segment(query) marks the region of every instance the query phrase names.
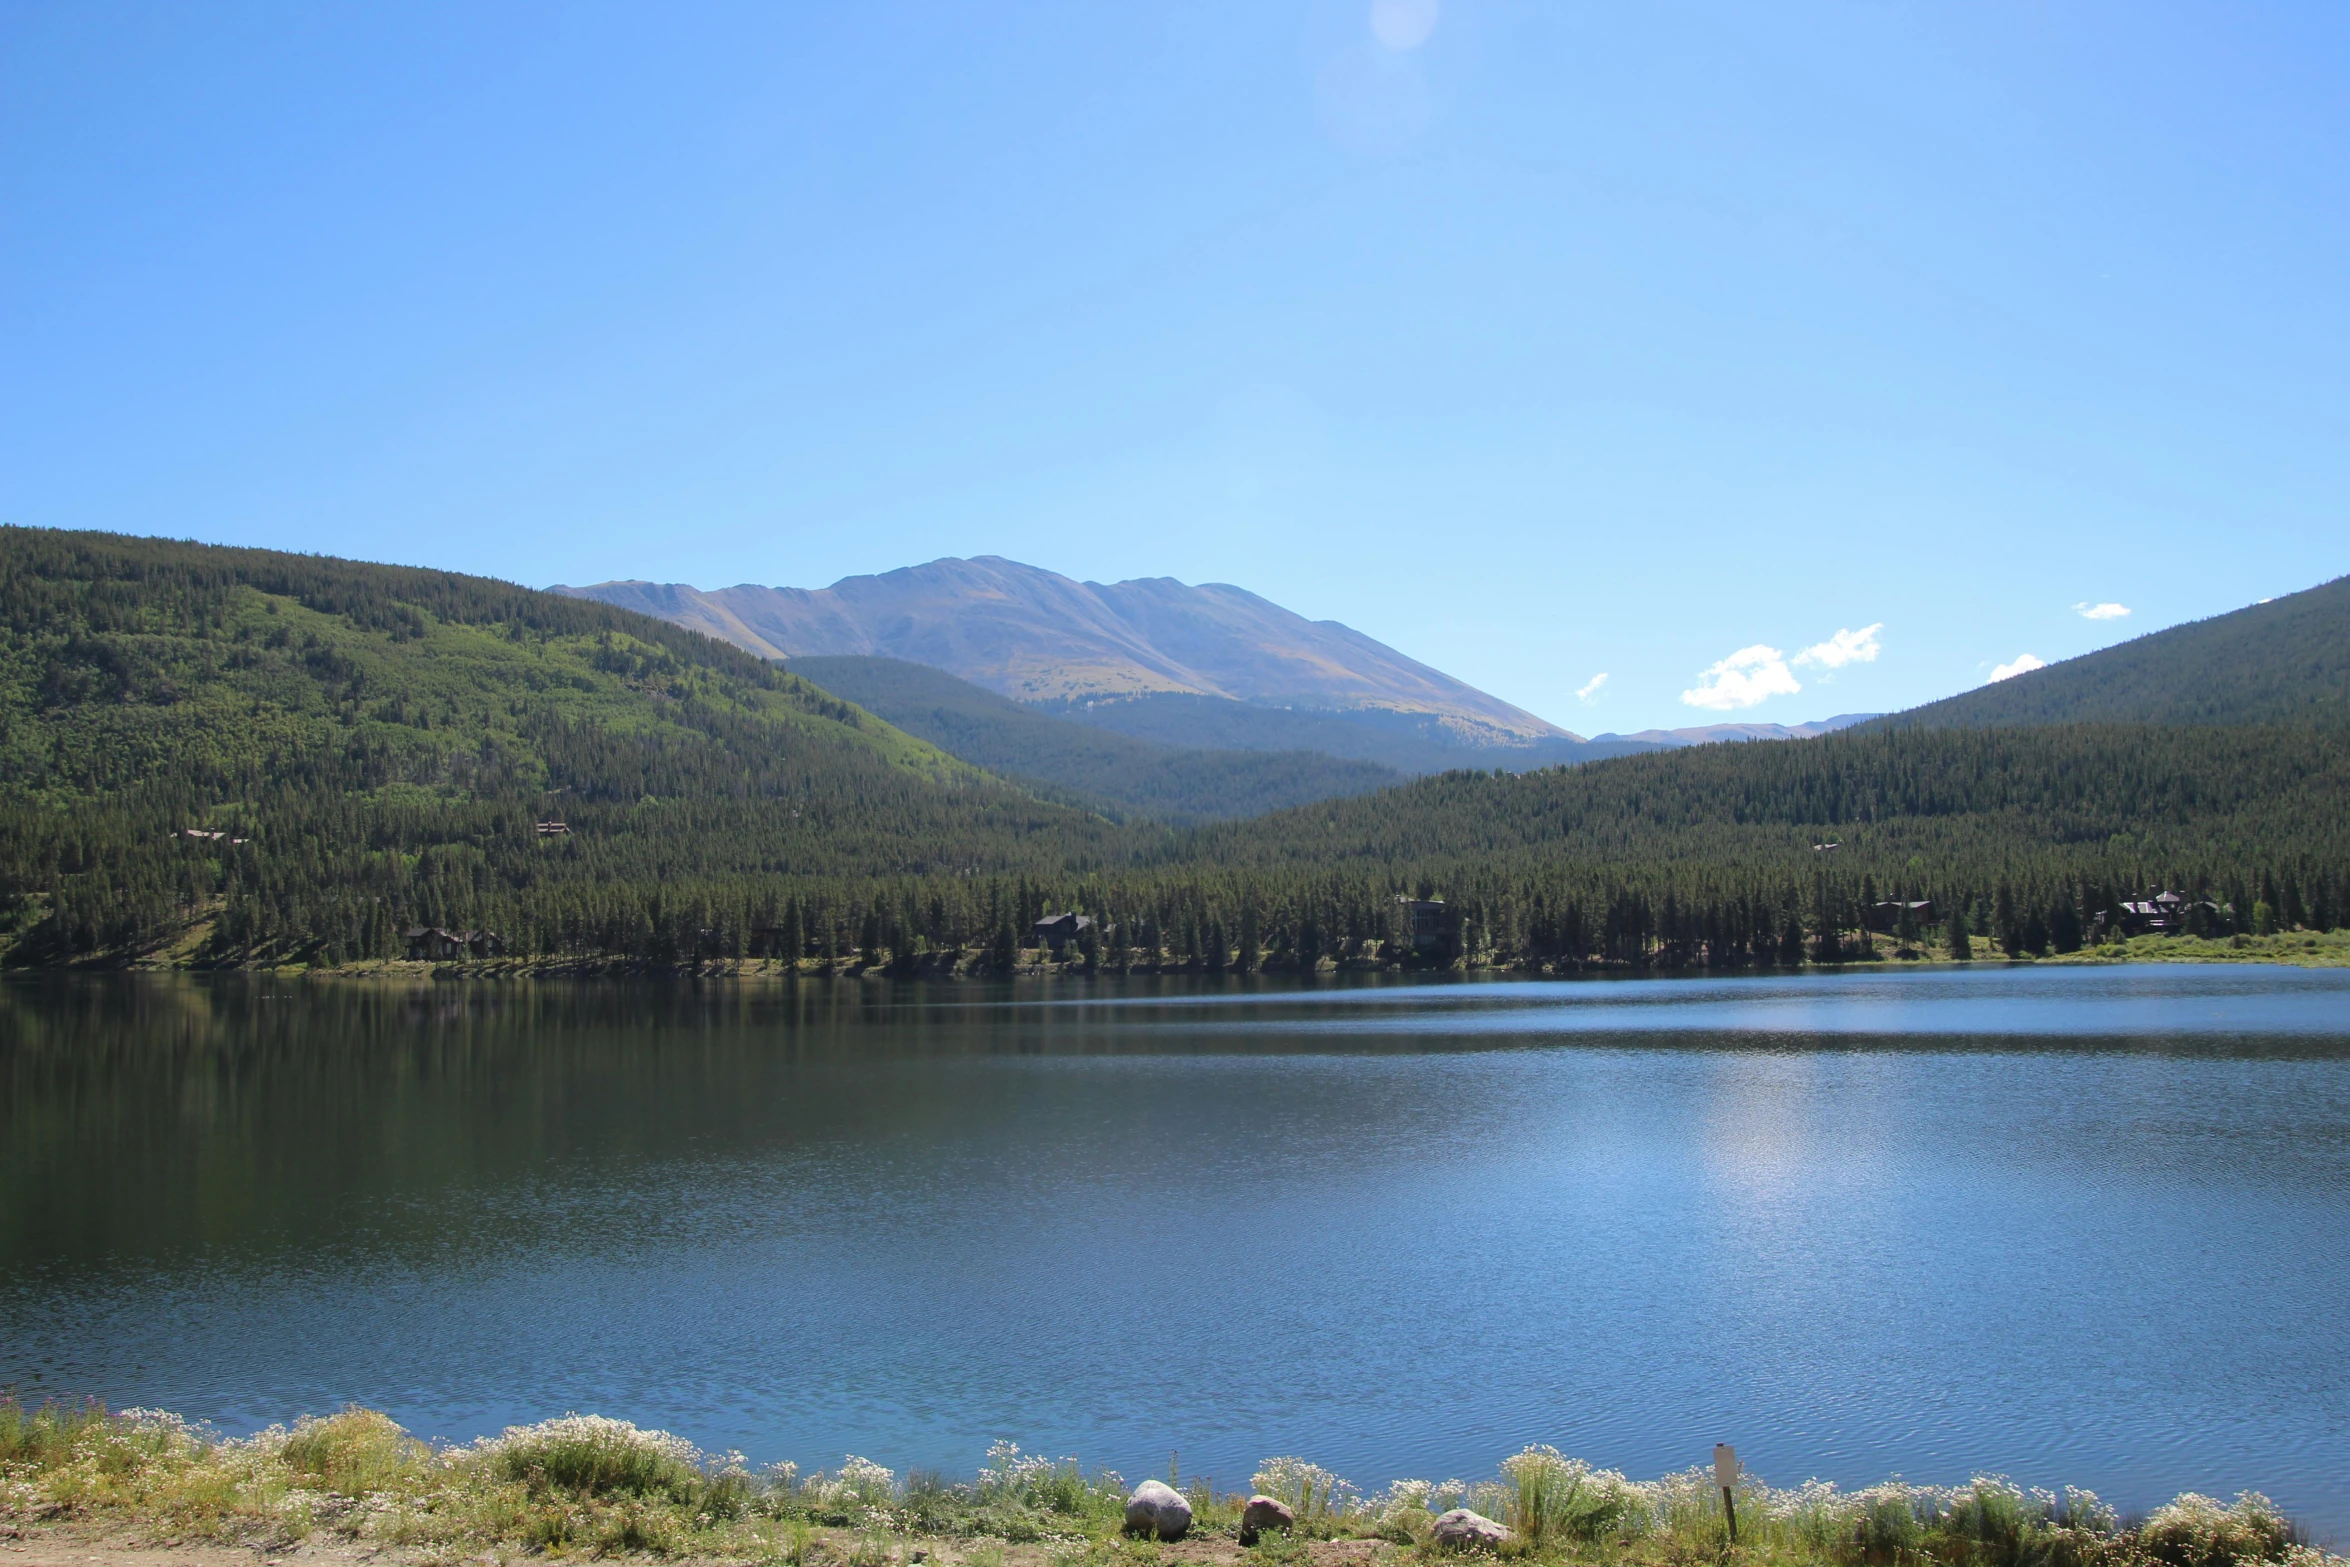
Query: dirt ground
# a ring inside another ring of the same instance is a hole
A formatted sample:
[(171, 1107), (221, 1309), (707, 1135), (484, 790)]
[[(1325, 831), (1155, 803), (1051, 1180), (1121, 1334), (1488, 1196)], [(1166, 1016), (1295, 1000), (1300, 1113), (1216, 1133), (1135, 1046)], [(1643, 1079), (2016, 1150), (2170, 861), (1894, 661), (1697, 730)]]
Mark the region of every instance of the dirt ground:
[(266, 1567), (292, 1567), (295, 1563), (326, 1564), (392, 1560), (368, 1548), (344, 1542), (310, 1543), (283, 1552), (261, 1552), (248, 1547), (216, 1544), (154, 1545), (135, 1535), (68, 1527), (0, 1531), (0, 1563), (7, 1567), (87, 1567), (96, 1562), (112, 1567)]

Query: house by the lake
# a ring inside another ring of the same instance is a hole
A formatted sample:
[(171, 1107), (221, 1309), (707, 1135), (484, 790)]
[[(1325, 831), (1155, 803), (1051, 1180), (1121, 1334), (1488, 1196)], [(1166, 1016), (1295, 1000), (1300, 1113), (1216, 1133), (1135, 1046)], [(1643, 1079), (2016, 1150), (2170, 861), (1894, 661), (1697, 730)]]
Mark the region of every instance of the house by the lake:
[(408, 957), (413, 960), (447, 961), (504, 956), (507, 949), (503, 936), (488, 930), (449, 930), (438, 927), (414, 927), (402, 932), (408, 948)]
[(1037, 919), (1030, 929), (1035, 942), (1049, 947), (1057, 955), (1084, 930), (1092, 927), (1095, 923), (1093, 917), (1072, 911)]

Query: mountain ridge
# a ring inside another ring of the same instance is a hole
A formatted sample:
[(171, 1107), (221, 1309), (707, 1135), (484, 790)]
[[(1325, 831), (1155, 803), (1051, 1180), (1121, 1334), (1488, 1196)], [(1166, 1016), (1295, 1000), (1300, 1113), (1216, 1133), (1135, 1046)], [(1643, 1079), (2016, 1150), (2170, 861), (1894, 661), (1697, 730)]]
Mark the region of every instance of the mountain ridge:
[(2268, 723), (2331, 726), (2350, 724), (2350, 575), (2235, 610), (2154, 631), (2115, 645), (1870, 721), (1868, 728), (1949, 727), (2026, 727), (2090, 722), (2225, 725)]
[[(1003, 974), (1027, 967), (1038, 916), (1081, 909), (1096, 921), (1072, 960), (1090, 968), (1200, 971), (1502, 962), (1538, 971), (1836, 963), (1887, 892), (1959, 913), (2012, 954), (2076, 942), (2119, 902), (2165, 886), (2218, 906), (2219, 930), (2333, 929), (2350, 909), (2350, 725), (2093, 723), (1852, 729), (1799, 745), (1704, 745), (1521, 774), (1465, 765), (1393, 789), (1184, 829), (1123, 822), (1036, 797), (735, 646), (616, 608), (460, 574), (153, 539), (0, 528), (0, 965), (331, 966), (411, 955), (441, 961), (436, 931), (463, 931), (468, 953), (569, 972), (619, 966), (730, 972), (754, 960), (788, 973)], [(2274, 711), (2333, 710), (2342, 593), (2294, 602), (2233, 629), (2270, 654), (2263, 676)], [(1409, 939), (1398, 898), (1434, 896), (1447, 910), (1438, 948)], [(2156, 672), (2204, 667), (2193, 638), (2156, 645)], [(1285, 715), (1220, 699), (1166, 696), (1264, 720)]]
[(1731, 722), (1671, 729), (1653, 728), (1630, 733), (1605, 733), (1592, 736), (1593, 743), (1614, 742), (1638, 742), (1655, 745), (1678, 746), (1756, 740), (1809, 739), (1885, 716), (1877, 713), (1849, 713), (1791, 725), (1767, 722)]
[(727, 640), (764, 657), (883, 656), (937, 668), (1015, 701), (1045, 703), (1174, 695), (1212, 696), (1255, 707), (1400, 714), (1427, 719), (1467, 746), (1511, 746), (1582, 738), (1335, 621), (1312, 621), (1230, 583), (1192, 586), (1161, 576), (1100, 585), (996, 556), (942, 559), (885, 573), (848, 577), (819, 590), (744, 585), (714, 590), (638, 581), (553, 586), (547, 591), (633, 609)]

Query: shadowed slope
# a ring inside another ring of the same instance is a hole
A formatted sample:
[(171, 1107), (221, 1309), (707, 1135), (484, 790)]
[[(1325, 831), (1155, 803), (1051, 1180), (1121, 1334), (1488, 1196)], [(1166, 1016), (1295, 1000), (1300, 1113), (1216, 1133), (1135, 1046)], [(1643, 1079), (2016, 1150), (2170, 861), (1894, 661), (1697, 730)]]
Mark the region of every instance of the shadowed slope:
[(791, 670), (959, 758), (995, 772), (1171, 822), (1250, 816), (1335, 796), (1361, 794), (1402, 780), (1388, 767), (1302, 750), (1214, 750), (1169, 747), (1051, 716), (926, 666), (885, 658), (845, 656), (794, 658)]

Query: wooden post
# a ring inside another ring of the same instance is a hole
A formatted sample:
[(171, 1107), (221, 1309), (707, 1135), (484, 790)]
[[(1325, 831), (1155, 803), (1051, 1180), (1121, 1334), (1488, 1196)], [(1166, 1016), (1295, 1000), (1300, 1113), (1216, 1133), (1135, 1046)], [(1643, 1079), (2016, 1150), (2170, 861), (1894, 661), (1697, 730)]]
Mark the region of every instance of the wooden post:
[(1717, 1444), (1714, 1450), (1716, 1482), (1722, 1492), (1728, 1528), (1729, 1544), (1734, 1547), (1737, 1542), (1737, 1528), (1734, 1500), (1734, 1489), (1739, 1471), (1734, 1449), (1728, 1444)]

